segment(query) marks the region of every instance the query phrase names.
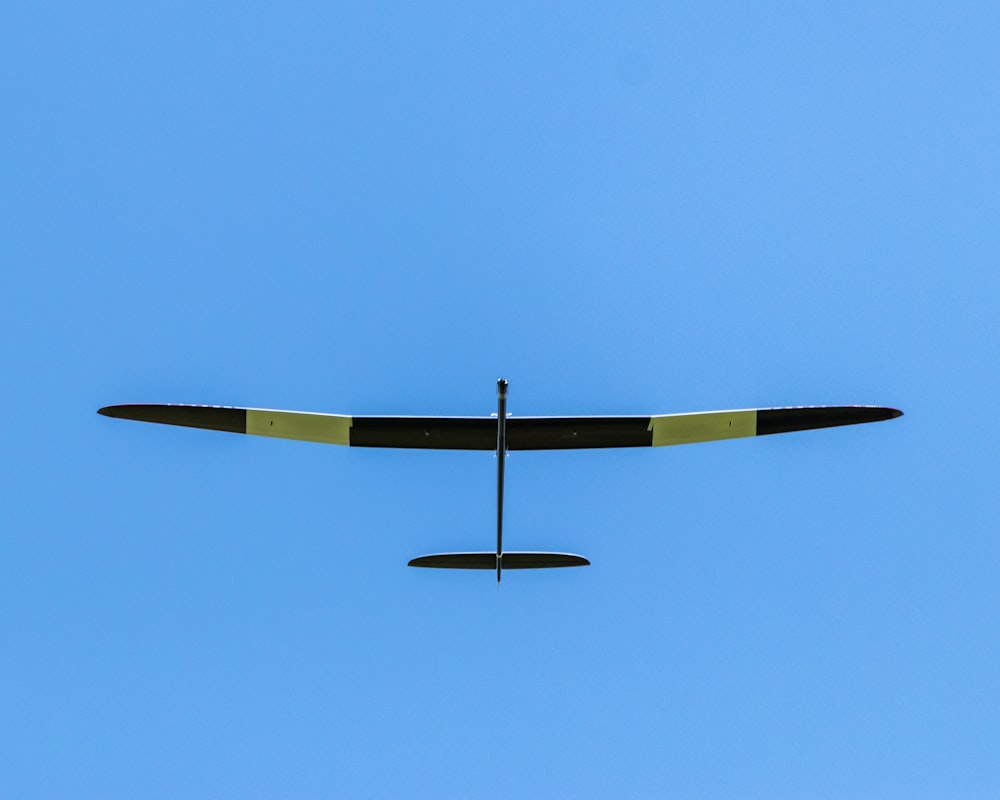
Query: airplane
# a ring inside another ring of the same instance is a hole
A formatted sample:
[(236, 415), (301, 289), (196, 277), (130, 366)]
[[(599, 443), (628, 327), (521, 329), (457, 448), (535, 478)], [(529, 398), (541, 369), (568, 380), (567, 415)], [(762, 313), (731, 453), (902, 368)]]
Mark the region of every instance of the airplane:
[(129, 404), (105, 406), (97, 411), (102, 416), (238, 433), (358, 447), (494, 450), (497, 460), (497, 518), (495, 551), (430, 554), (412, 559), (407, 566), (429, 568), (495, 570), (498, 584), (503, 570), (589, 566), (588, 559), (572, 553), (503, 551), (504, 458), (509, 450), (533, 450), (664, 446), (766, 435), (887, 420), (903, 415), (899, 409), (880, 406), (811, 406), (686, 413), (651, 416), (556, 416), (512, 417), (507, 413), (508, 383), (503, 377), (497, 381), (498, 408), (495, 417), (356, 416), (220, 406), (173, 404)]

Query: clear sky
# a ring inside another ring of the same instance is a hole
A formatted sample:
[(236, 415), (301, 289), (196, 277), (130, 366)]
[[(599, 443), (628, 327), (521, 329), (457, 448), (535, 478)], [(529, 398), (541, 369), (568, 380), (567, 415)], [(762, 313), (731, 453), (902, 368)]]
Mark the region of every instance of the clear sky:
[[(0, 430), (0, 796), (12, 798), (655, 797), (716, 798), (986, 798), (1000, 796), (1000, 549), (998, 545), (1000, 225), (1000, 11), (995, 3), (411, 3), (13, 3), (0, 23), (0, 346), (5, 423)], [(512, 414), (640, 414), (814, 404), (874, 403), (902, 407), (904, 418), (866, 426), (652, 450), (514, 453), (507, 463), (506, 545), (583, 553), (592, 567), (504, 575), (407, 569), (408, 558), (437, 551), (492, 548), (496, 465), (489, 453), (351, 449), (103, 419), (95, 409), (116, 402), (190, 402), (357, 414), (490, 414), (498, 376), (509, 379)]]

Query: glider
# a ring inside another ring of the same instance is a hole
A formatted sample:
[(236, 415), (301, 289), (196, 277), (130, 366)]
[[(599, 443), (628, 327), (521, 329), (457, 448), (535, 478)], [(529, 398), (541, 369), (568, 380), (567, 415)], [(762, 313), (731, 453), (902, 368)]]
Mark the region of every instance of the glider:
[(104, 416), (165, 424), (356, 447), (492, 450), (497, 456), (497, 531), (495, 552), (440, 553), (411, 559), (408, 566), (457, 569), (495, 569), (498, 583), (503, 569), (521, 569), (584, 566), (591, 562), (573, 553), (503, 551), (503, 514), (505, 454), (510, 450), (530, 450), (664, 446), (774, 434), (887, 420), (901, 416), (901, 410), (878, 406), (820, 406), (720, 411), (652, 416), (510, 417), (506, 409), (508, 386), (506, 379), (497, 380), (498, 409), (495, 416), (476, 417), (356, 416), (214, 406), (170, 404), (133, 404), (105, 406), (97, 412)]

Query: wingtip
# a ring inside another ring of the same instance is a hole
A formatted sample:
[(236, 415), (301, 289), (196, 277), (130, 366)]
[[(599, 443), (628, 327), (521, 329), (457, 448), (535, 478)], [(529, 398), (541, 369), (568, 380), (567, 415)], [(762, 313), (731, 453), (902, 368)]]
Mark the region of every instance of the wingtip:
[(149, 409), (156, 407), (151, 405), (125, 404), (116, 404), (102, 407), (98, 409), (97, 413), (106, 417), (124, 419), (129, 419), (141, 421), (144, 420), (143, 411)]
[(861, 407), (869, 409), (871, 417), (868, 421), (884, 421), (897, 418), (903, 415), (903, 411), (894, 407), (880, 406)]
[(247, 433), (246, 420), (247, 410), (242, 408), (177, 404), (123, 404), (102, 407), (97, 412), (103, 416), (137, 421), (240, 433)]
[(850, 406), (814, 406), (768, 409), (757, 409), (757, 435), (764, 435), (876, 422), (892, 419), (902, 415), (902, 411), (891, 407), (867, 405), (854, 405)]

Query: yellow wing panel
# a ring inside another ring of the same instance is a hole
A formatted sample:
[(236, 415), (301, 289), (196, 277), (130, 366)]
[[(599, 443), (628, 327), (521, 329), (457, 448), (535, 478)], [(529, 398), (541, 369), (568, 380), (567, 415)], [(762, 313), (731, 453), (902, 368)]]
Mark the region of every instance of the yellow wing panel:
[(755, 436), (757, 432), (757, 410), (741, 410), (654, 416), (650, 418), (649, 428), (652, 433), (652, 447), (738, 438)]
[(270, 410), (248, 409), (246, 413), (246, 434), (341, 445), (349, 445), (352, 416)]

